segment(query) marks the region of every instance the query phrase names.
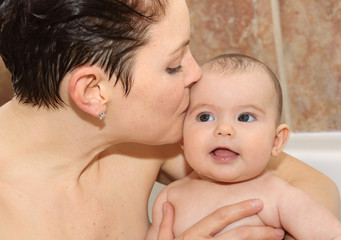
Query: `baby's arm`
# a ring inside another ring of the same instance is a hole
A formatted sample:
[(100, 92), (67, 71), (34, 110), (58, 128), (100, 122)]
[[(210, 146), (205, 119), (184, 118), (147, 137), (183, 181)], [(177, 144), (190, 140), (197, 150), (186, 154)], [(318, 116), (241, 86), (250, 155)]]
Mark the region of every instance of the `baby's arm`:
[(341, 238), (341, 223), (328, 209), (321, 205), (314, 199), (302, 191), (289, 185), (286, 185), (286, 190), (281, 192), (283, 193), (279, 198), (279, 202), (278, 204), (280, 220), (283, 228), (288, 232), (296, 239), (309, 239), (313, 240), (328, 239), (335, 239), (339, 237)]

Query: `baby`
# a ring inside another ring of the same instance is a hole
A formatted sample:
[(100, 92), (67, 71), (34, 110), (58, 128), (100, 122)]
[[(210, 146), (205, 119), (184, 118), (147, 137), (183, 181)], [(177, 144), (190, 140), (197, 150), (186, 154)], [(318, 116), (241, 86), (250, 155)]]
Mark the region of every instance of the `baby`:
[(194, 171), (186, 177), (171, 184), (164, 188), (157, 198), (153, 207), (152, 226), (149, 232), (148, 239), (156, 239), (162, 215), (162, 204), (167, 201), (171, 203), (175, 210), (175, 219), (173, 231), (176, 237), (202, 218), (218, 208), (248, 199), (261, 199), (264, 203), (264, 208), (259, 214), (239, 221), (211, 235), (218, 236), (230, 229), (242, 226), (270, 226), (283, 229), (296, 239), (341, 239), (341, 222), (330, 212), (305, 193), (293, 187), (265, 168), (271, 156), (279, 156), (289, 137), (289, 127), (285, 124), (280, 124), (282, 108), (282, 94), (280, 85), (274, 73), (263, 63), (249, 56), (234, 54), (228, 54), (216, 57), (203, 66), (203, 78), (191, 88), (191, 99), (184, 125), (183, 140), (183, 149), (187, 161)]

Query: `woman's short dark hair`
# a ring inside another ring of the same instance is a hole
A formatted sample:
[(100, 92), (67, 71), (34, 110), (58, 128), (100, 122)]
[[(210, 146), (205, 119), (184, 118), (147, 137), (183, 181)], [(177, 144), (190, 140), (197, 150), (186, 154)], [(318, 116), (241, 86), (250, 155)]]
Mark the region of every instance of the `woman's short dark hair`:
[(148, 31), (150, 26), (158, 21), (159, 17), (164, 13), (166, 0), (2, 0), (0, 4), (0, 54), (12, 75), (12, 81), (15, 94), (21, 103), (57, 108), (64, 105), (59, 92), (59, 86), (61, 81), (66, 74), (79, 66), (87, 64), (92, 65), (96, 64), (103, 68), (110, 78), (116, 73), (115, 85), (118, 80), (122, 81), (125, 93), (129, 93), (132, 83), (131, 69), (133, 65), (134, 55), (139, 47), (145, 45), (148, 40)]

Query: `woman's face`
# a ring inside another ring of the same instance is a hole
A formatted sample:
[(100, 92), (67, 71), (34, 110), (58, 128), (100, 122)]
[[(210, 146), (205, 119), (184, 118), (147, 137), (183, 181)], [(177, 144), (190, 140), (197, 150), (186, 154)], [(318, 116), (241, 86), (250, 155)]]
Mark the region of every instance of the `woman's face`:
[[(182, 135), (182, 128), (183, 122), (189, 102), (189, 87), (201, 78), (201, 70), (192, 56), (189, 48), (190, 28), (188, 10), (184, 0), (169, 0), (166, 9), (166, 13), (160, 20), (160, 22), (152, 26), (149, 32), (150, 38), (148, 43), (138, 50), (134, 61), (133, 74), (133, 82), (131, 90), (128, 96), (120, 96), (113, 99), (110, 109), (115, 112), (110, 114), (118, 114), (113, 123), (115, 131), (120, 131), (122, 140), (149, 144), (165, 144), (179, 141)], [(120, 130), (116, 128), (123, 126)]]

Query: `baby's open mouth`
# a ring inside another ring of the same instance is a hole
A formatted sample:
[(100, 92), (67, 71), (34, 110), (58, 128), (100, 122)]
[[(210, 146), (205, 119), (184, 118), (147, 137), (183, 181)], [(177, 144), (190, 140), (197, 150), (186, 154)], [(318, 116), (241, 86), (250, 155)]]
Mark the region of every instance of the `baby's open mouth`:
[(227, 148), (218, 148), (214, 149), (211, 153), (216, 156), (221, 157), (228, 157), (232, 156), (239, 155), (239, 154)]
[(215, 149), (209, 154), (213, 157), (213, 158), (215, 161), (222, 162), (224, 163), (229, 162), (235, 159), (239, 156), (239, 154), (227, 148), (220, 147)]

